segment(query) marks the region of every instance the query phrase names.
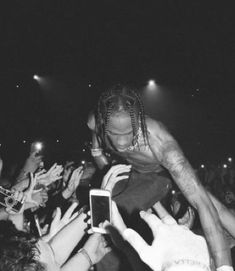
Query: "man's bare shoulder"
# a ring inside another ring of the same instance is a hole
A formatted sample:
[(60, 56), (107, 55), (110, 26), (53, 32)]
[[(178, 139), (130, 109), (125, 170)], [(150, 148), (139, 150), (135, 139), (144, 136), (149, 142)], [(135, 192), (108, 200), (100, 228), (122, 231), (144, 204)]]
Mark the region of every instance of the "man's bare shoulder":
[(149, 134), (153, 136), (160, 136), (161, 138), (161, 135), (170, 135), (169, 131), (167, 129), (163, 123), (159, 121), (154, 119), (147, 116), (146, 117), (146, 123), (147, 129)]
[(93, 111), (91, 111), (88, 116), (87, 123), (88, 126), (90, 130), (95, 131), (96, 123), (95, 119), (95, 115)]

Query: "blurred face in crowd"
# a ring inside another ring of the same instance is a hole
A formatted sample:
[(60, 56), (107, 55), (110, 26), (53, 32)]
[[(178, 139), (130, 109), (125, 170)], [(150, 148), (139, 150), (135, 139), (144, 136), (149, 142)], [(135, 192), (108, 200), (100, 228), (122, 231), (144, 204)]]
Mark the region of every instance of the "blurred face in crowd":
[(231, 203), (235, 202), (235, 195), (231, 190), (227, 190), (225, 193), (225, 201), (227, 204), (231, 204)]
[(107, 127), (107, 135), (112, 145), (117, 151), (122, 152), (126, 151), (132, 144), (133, 140), (133, 132), (131, 120), (129, 113), (122, 111), (124, 112), (119, 112), (113, 113), (110, 117)]

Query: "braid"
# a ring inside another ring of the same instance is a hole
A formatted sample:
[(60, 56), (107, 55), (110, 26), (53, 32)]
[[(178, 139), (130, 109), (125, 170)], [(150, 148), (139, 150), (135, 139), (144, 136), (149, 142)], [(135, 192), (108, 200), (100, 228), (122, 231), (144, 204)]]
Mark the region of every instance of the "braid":
[(140, 109), (139, 114), (139, 121), (143, 135), (145, 145), (149, 145), (148, 134), (145, 118), (145, 112), (143, 103), (140, 97), (136, 92), (135, 95), (136, 93), (136, 97), (138, 101)]
[(134, 139), (133, 140), (133, 144), (135, 144), (137, 139), (138, 131), (139, 127), (141, 129), (143, 136), (145, 145), (148, 145), (148, 140), (147, 129), (145, 119), (145, 114), (143, 102), (137, 92), (129, 88), (118, 85), (106, 92), (102, 93), (99, 99), (95, 116), (96, 120), (97, 129), (102, 138), (103, 143), (105, 142), (105, 138), (107, 135), (107, 126), (111, 116), (114, 112), (127, 111), (130, 115), (133, 132)]
[(104, 137), (106, 137), (107, 133), (107, 126), (110, 119), (110, 115), (112, 114), (113, 106), (112, 104), (108, 106), (110, 107), (107, 108), (107, 112), (105, 116), (104, 127)]
[(135, 117), (134, 110), (133, 106), (131, 106), (127, 109), (129, 109), (129, 112), (131, 120), (132, 127), (133, 131), (133, 137), (134, 135), (133, 142), (133, 146), (136, 142), (135, 141), (137, 140), (136, 136), (138, 132), (137, 125), (136, 126), (136, 121)]

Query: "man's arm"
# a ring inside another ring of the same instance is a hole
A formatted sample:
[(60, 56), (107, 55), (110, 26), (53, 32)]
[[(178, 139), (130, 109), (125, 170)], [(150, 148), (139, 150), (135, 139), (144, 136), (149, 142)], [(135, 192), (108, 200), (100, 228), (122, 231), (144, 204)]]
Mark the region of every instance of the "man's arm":
[(230, 210), (225, 206), (215, 197), (209, 192), (207, 191), (208, 194), (216, 209), (219, 215), (220, 220), (224, 228), (235, 238), (235, 213), (231, 210)]
[(95, 119), (94, 113), (92, 113), (88, 116), (88, 120), (87, 124), (92, 134), (92, 147), (91, 152), (92, 150), (92, 156), (93, 156), (96, 163), (100, 170), (101, 169), (102, 169), (109, 164), (107, 157), (103, 154), (98, 138), (98, 136), (96, 132), (96, 128)]
[(162, 124), (150, 119), (147, 122), (147, 126), (149, 133), (149, 139), (150, 147), (154, 155), (169, 172), (184, 195), (191, 204), (197, 209), (205, 236), (210, 248), (212, 255), (217, 267), (224, 265), (231, 265), (231, 257), (228, 245), (227, 245), (217, 211), (208, 196), (205, 190), (199, 181), (191, 166), (177, 143), (174, 139), (167, 131)]

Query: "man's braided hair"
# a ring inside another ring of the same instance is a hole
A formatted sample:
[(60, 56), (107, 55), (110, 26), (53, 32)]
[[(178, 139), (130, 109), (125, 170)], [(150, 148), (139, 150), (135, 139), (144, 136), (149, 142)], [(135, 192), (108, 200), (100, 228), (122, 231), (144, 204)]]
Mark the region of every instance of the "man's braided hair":
[(147, 131), (145, 119), (145, 115), (144, 106), (142, 101), (137, 91), (125, 86), (118, 85), (105, 92), (102, 93), (99, 99), (95, 116), (96, 122), (96, 128), (102, 140), (103, 141), (99, 143), (104, 143), (107, 135), (107, 128), (110, 117), (113, 113), (122, 112), (126, 112), (130, 115), (133, 132), (133, 145), (138, 144), (138, 132), (140, 128), (144, 139), (144, 142), (147, 146), (148, 142)]

